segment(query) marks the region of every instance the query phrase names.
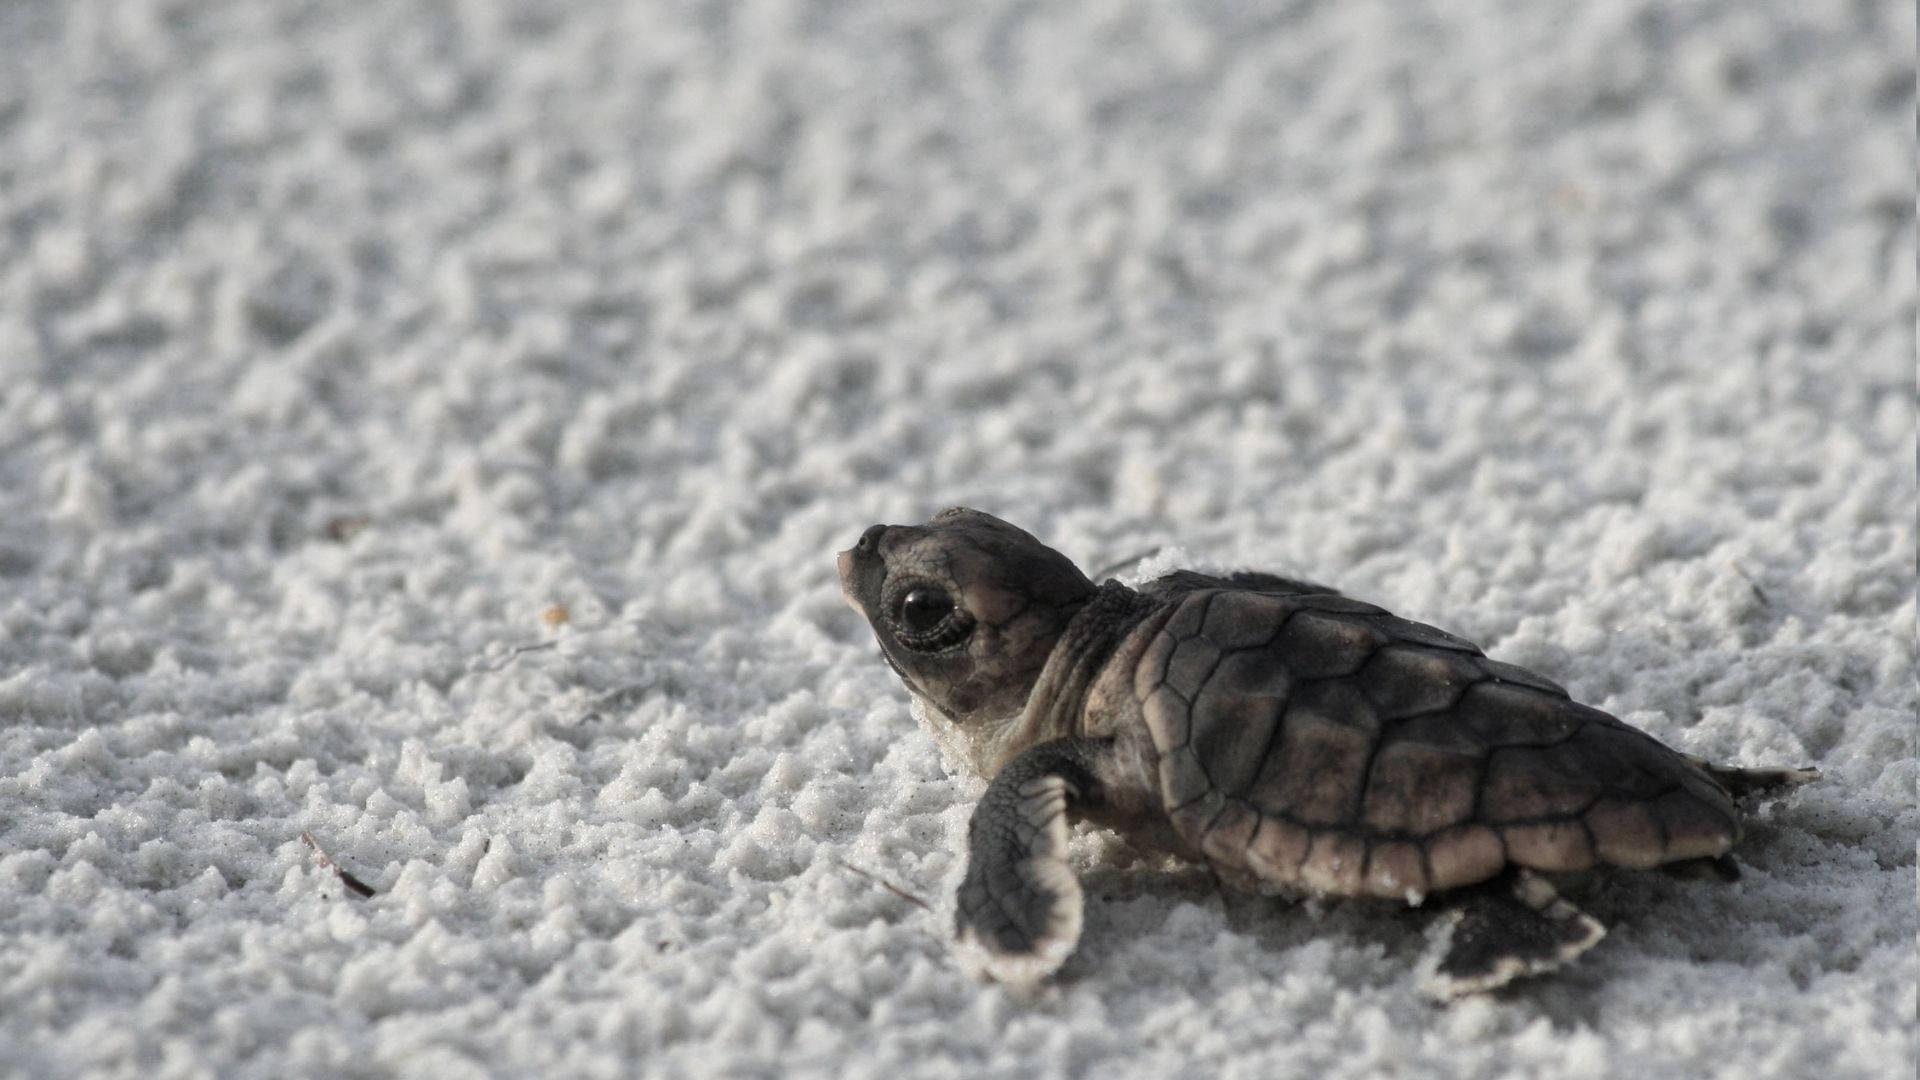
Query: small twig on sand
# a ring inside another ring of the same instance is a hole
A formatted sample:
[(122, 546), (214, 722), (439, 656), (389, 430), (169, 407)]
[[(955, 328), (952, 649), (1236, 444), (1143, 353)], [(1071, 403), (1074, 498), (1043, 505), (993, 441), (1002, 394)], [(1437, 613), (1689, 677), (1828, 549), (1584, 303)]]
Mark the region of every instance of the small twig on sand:
[(1755, 598), (1764, 606), (1771, 607), (1771, 601), (1768, 595), (1754, 579), (1739, 564), (1733, 564), (1733, 568), (1748, 584)]
[(1135, 565), (1163, 551), (1163, 546), (1155, 546), (1115, 562), (1091, 575), (1091, 579), (1098, 584), (1117, 572)]
[(560, 644), (560, 639), (552, 639), (545, 642), (516, 646), (508, 650), (500, 660), (484, 669), (491, 672), (496, 672), (502, 670), (524, 653), (548, 650), (555, 648)]
[(334, 862), (320, 846), (310, 832), (302, 832), (300, 838), (315, 854), (316, 860), (322, 868), (332, 870), (349, 891), (362, 898), (368, 898), (374, 895), (376, 890)]
[(882, 887), (896, 896), (931, 913), (932, 909), (927, 902), (891, 883), (880, 876), (849, 863), (835, 856), (834, 861), (840, 866)]
[[(557, 637), (542, 641), (514, 646), (508, 649), (501, 658), (483, 670), (498, 671), (504, 669), (522, 654), (553, 649), (559, 646), (564, 639)], [(551, 629), (571, 624), (572, 616), (566, 608), (555, 604), (542, 613), (542, 622)], [(620, 628), (617, 624), (586, 629), (572, 629), (569, 636), (577, 638), (606, 633)]]

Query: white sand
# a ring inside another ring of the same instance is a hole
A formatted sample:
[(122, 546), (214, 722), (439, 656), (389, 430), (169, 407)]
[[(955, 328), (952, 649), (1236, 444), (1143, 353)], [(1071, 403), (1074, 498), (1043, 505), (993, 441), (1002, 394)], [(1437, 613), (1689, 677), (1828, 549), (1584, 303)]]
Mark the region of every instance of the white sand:
[[(1908, 1077), (1915, 1066), (1914, 22), (1911, 3), (1458, 3), (1425, 13), (1379, 2), (1221, 6), (1088, 3), (304, 4), (9, 0), (0, 13), (0, 1076), (141, 1076), (1500, 1077)], [(1025, 524), (1091, 567), (1168, 544), (1152, 564), (1255, 565), (1313, 577), (1471, 636), (1688, 751), (1738, 763), (1819, 764), (1826, 782), (1756, 812), (1734, 887), (1625, 875), (1586, 902), (1613, 932), (1577, 969), (1505, 996), (1438, 1009), (1419, 996), (1423, 919), (1220, 899), (1201, 870), (1141, 865), (1103, 834), (1075, 840), (1091, 903), (1084, 945), (1051, 997), (1026, 1005), (956, 969), (946, 933), (972, 787), (949, 777), (833, 580), (833, 555), (871, 522), (912, 520), (966, 502)], [(300, 839), (303, 831), (378, 894), (356, 899)]]

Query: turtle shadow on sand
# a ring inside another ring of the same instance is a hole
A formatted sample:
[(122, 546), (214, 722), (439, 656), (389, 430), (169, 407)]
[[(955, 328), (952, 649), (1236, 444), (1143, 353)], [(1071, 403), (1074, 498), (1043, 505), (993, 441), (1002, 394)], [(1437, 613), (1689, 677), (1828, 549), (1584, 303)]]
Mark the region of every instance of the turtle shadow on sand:
[[(1342, 947), (1379, 957), (1378, 978), (1357, 978), (1355, 986), (1392, 986), (1433, 965), (1442, 929), (1473, 895), (1471, 890), (1439, 897), (1417, 908), (1373, 898), (1310, 898), (1252, 893), (1230, 887), (1206, 866), (1132, 851), (1122, 838), (1079, 875), (1086, 903), (1080, 950), (1063, 965), (1055, 978), (1068, 987), (1092, 976), (1137, 939), (1161, 939), (1184, 928), (1191, 937), (1195, 920), (1218, 927), (1214, 939), (1193, 943), (1192, 955), (1210, 953), (1226, 935), (1245, 943), (1247, 954), (1271, 956), (1276, 966), (1285, 966), (1288, 956), (1317, 941), (1336, 940)], [(1736, 897), (1721, 895), (1697, 872), (1622, 875), (1598, 873), (1562, 880), (1560, 888), (1608, 926), (1641, 960), (1690, 961), (1702, 958), (1684, 934), (1660, 929), (1659, 912), (1682, 916), (1690, 905), (1699, 908), (1692, 921), (1711, 920), (1715, 908), (1739, 903)], [(1519, 980), (1485, 991), (1494, 1001), (1528, 1008), (1564, 1031), (1601, 1022), (1600, 986), (1632, 966), (1615, 950), (1601, 950), (1587, 963), (1551, 981)], [(1719, 959), (1748, 966), (1761, 963), (1762, 954), (1746, 953)], [(1189, 989), (1200, 992), (1211, 980), (1199, 971)], [(1763, 825), (1755, 830), (1757, 840), (1777, 832)]]
[[(1133, 938), (1163, 938), (1172, 923), (1195, 919), (1217, 926), (1219, 933), (1246, 943), (1248, 953), (1269, 956), (1280, 962), (1295, 949), (1332, 935), (1355, 947), (1378, 952), (1413, 969), (1429, 949), (1429, 926), (1444, 905), (1422, 910), (1371, 899), (1329, 901), (1243, 891), (1226, 885), (1204, 865), (1178, 863), (1156, 868), (1118, 866), (1089, 869), (1080, 876), (1087, 903), (1080, 950), (1060, 971), (1060, 981), (1071, 982), (1098, 969), (1103, 958), (1123, 950)], [(1390, 965), (1382, 970), (1382, 981), (1391, 982), (1397, 976)], [(1200, 944), (1205, 951), (1214, 948), (1218, 939)]]

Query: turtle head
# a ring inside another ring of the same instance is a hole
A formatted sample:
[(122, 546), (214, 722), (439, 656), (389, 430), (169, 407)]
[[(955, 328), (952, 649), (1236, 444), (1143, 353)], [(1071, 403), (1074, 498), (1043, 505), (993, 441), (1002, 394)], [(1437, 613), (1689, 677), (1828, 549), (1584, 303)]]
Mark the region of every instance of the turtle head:
[(868, 620), (889, 663), (921, 702), (952, 730), (936, 732), (943, 744), (977, 765), (992, 758), (988, 748), (1007, 721), (1021, 713), (1053, 649), (1072, 618), (1093, 596), (1096, 588), (1072, 562), (1025, 531), (990, 515), (966, 508), (950, 508), (919, 526), (874, 525), (837, 558), (842, 587), (848, 602)]

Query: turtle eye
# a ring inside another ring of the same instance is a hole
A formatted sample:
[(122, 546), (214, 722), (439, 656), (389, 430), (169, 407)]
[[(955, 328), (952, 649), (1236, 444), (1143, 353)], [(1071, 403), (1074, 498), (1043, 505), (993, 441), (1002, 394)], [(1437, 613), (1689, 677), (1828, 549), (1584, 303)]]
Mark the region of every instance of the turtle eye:
[(945, 592), (936, 588), (918, 587), (907, 592), (900, 602), (898, 618), (901, 627), (908, 633), (914, 635), (926, 635), (935, 630), (954, 610), (953, 601)]
[(917, 653), (939, 653), (967, 639), (973, 630), (973, 620), (957, 606), (951, 594), (937, 586), (920, 584), (910, 587), (896, 602), (892, 617), (894, 639), (903, 647)]

